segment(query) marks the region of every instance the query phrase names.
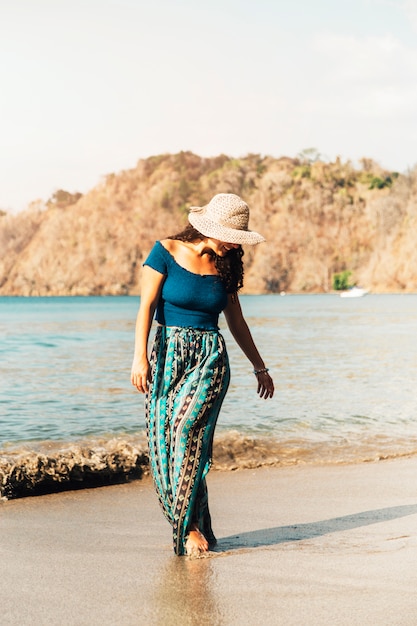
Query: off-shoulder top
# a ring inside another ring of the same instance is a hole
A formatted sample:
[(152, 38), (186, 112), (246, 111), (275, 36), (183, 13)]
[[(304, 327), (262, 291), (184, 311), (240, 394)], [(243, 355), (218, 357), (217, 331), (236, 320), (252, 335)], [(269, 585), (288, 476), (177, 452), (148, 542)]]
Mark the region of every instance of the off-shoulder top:
[(156, 310), (155, 318), (161, 325), (181, 327), (189, 327), (207, 330), (218, 330), (218, 320), (220, 312), (227, 306), (227, 294), (224, 284), (218, 275), (201, 275), (192, 272), (179, 265), (172, 255), (158, 240), (154, 245), (144, 263), (166, 277), (163, 284), (160, 298)]

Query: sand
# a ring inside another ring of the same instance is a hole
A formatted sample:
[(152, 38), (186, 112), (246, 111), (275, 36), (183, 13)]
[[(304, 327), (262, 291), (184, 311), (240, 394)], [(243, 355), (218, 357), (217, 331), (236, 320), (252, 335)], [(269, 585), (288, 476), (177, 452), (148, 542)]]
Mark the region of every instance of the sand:
[(417, 457), (399, 460), (347, 466), (305, 466), (210, 473), (208, 479), (213, 526), (219, 540), (218, 551), (200, 559), (178, 558), (172, 553), (170, 527), (161, 514), (149, 477), (129, 484), (0, 502), (0, 569), (1, 575), (0, 624), (5, 626), (46, 625), (244, 625), (417, 625)]

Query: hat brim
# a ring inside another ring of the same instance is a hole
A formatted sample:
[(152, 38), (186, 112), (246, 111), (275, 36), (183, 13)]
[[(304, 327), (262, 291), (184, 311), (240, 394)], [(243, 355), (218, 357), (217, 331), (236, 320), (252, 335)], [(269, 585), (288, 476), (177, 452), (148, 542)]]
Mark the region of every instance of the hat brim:
[(214, 222), (208, 219), (203, 215), (196, 212), (190, 212), (188, 219), (191, 225), (206, 237), (214, 238), (226, 243), (254, 245), (265, 241), (264, 237), (255, 231), (235, 229), (230, 228)]

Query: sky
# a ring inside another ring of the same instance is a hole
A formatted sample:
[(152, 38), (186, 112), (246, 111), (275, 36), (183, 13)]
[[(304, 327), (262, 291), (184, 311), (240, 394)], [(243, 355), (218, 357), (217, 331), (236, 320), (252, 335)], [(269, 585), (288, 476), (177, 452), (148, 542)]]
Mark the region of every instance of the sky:
[(417, 165), (417, 0), (137, 0), (0, 0), (0, 209), (18, 212), (37, 199), (45, 201), (58, 189), (84, 193), (101, 182), (105, 175), (134, 167), (139, 159), (154, 155), (189, 150), (204, 157), (225, 154), (236, 158), (251, 153), (294, 157), (306, 148), (315, 148), (327, 161), (339, 157), (357, 164), (362, 157), (371, 158), (388, 170), (403, 172)]

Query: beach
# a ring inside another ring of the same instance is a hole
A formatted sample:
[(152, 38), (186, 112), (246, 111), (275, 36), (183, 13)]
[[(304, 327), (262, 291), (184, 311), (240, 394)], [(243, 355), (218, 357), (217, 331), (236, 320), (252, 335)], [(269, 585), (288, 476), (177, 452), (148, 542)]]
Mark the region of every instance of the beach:
[(2, 585), (0, 623), (9, 626), (40, 624), (87, 625), (172, 625), (181, 624), (234, 625), (247, 624), (296, 625), (347, 624), (416, 625), (417, 610), (417, 457), (369, 463), (319, 466), (315, 465), (209, 472), (208, 483), (213, 524), (218, 540), (217, 550), (200, 559), (178, 558), (172, 552), (170, 527), (162, 516), (149, 476), (124, 484), (0, 502), (0, 566)]

